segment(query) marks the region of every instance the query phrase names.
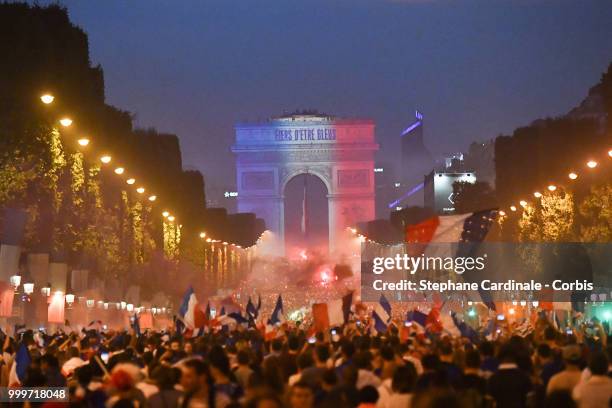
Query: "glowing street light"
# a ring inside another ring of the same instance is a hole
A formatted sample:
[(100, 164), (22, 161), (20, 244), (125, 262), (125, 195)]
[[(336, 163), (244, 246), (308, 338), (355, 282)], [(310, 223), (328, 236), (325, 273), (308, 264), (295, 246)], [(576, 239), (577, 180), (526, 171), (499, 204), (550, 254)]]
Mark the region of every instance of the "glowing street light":
[(83, 147), (89, 145), (90, 141), (88, 138), (83, 137), (83, 138), (78, 139), (78, 144)]
[(541, 196), (543, 195), (539, 192), (538, 191), (534, 192), (534, 197), (539, 198), (543, 197)]
[(121, 175), (124, 173), (125, 169), (122, 167), (117, 167), (114, 171), (117, 175)]
[(126, 180), (126, 182), (128, 185), (132, 185), (137, 181), (134, 178), (130, 178)]
[(578, 176), (576, 173), (572, 172), (571, 171), (568, 175), (568, 176), (571, 180), (575, 180), (579, 177)]
[(596, 161), (592, 160), (591, 160), (586, 163), (587, 167), (591, 168), (592, 169), (596, 167), (597, 167), (598, 163)]
[(612, 150), (611, 148), (608, 152), (608, 156), (612, 158)]
[(59, 121), (62, 126), (67, 127), (71, 126), (72, 122), (73, 123), (72, 119), (68, 118), (69, 117), (65, 117), (59, 120)]
[(21, 282), (21, 276), (19, 275), (14, 275), (9, 278), (10, 285), (13, 286), (15, 290), (20, 286)]
[(501, 209), (498, 213), (499, 215), (503, 217), (504, 216), (506, 215), (506, 212), (502, 210)]
[(552, 185), (550, 185), (547, 187), (549, 191), (553, 192), (554, 191), (558, 188), (556, 186), (551, 184)]
[(156, 195), (152, 195), (148, 197), (148, 200), (152, 202), (153, 202), (157, 199)]
[(107, 155), (102, 155), (104, 156), (100, 157), (100, 161), (105, 164), (107, 164), (111, 162), (111, 156)]
[(199, 238), (203, 238), (202, 239), (206, 237), (206, 233), (204, 232), (200, 232), (199, 236), (201, 237)]
[(162, 214), (163, 217), (165, 218), (169, 217), (170, 213), (167, 211), (163, 211)]
[(145, 192), (145, 188), (143, 187), (139, 187), (135, 190), (140, 194), (143, 194)]
[(170, 215), (167, 217), (168, 221), (173, 222), (175, 219), (176, 218), (172, 215)]
[(23, 289), (25, 294), (28, 295), (32, 294), (34, 290), (34, 283), (30, 282), (28, 282), (23, 284)]
[(510, 205), (510, 210), (514, 212), (517, 211), (517, 207), (513, 205), (511, 207)]
[(74, 303), (75, 297), (75, 295), (70, 293), (69, 293), (65, 295), (65, 300), (68, 305), (69, 306), (70, 306)]
[(527, 206), (527, 202), (524, 200), (520, 200), (519, 204), (523, 207), (526, 207)]
[(45, 104), (51, 104), (54, 100), (54, 96), (50, 94), (44, 94), (40, 96), (40, 100)]

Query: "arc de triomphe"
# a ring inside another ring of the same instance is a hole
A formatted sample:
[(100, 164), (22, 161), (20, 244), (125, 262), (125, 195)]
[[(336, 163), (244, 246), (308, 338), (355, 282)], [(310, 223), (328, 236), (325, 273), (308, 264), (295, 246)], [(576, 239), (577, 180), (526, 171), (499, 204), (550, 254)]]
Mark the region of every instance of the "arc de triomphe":
[(232, 149), (236, 156), (236, 161), (238, 212), (253, 212), (265, 220), (267, 228), (278, 235), (284, 243), (284, 193), (287, 183), (294, 177), (301, 174), (309, 174), (319, 177), (327, 188), (329, 220), (329, 239), (330, 249), (334, 248), (335, 239), (340, 231), (359, 222), (371, 220), (375, 218), (374, 173), (374, 155), (378, 148), (374, 135), (374, 121), (358, 119), (340, 119), (316, 113), (283, 115), (260, 123), (240, 123), (235, 125), (236, 139)]

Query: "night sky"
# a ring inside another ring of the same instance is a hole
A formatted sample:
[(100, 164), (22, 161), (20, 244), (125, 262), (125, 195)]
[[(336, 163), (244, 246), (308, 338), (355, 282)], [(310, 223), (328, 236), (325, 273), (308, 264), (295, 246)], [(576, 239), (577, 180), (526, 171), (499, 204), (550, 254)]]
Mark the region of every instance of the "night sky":
[(426, 145), (436, 154), (466, 149), (470, 141), (492, 138), (540, 117), (560, 115), (579, 103), (612, 60), (612, 2), (608, 0), (422, 0), (418, 1), (352, 0), (295, 0), (143, 1), (107, 0), (101, 1), (63, 0), (72, 20), (89, 34), (92, 63), (103, 65), (108, 103), (136, 114), (136, 125), (174, 133), (180, 137), (185, 167), (201, 169), (209, 186), (234, 187), (233, 157), (229, 150), (234, 138), (233, 125), (236, 121), (261, 119), (287, 111), (311, 108), (340, 116), (372, 118), (376, 121), (381, 160), (394, 157), (399, 145), (398, 133), (413, 119), (415, 107), (425, 114)]

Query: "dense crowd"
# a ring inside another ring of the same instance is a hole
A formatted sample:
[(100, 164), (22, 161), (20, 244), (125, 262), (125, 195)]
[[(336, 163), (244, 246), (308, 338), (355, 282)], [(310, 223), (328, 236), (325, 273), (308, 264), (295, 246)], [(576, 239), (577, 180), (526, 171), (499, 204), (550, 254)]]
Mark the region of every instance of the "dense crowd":
[[(274, 339), (266, 339), (260, 331), (240, 327), (190, 338), (169, 331), (147, 331), (138, 335), (132, 330), (122, 332), (93, 330), (67, 334), (60, 331), (52, 335), (30, 331), (11, 336), (4, 335), (0, 377), (0, 387), (69, 387), (70, 407), (149, 407), (153, 408), (204, 407), (294, 408), (325, 407), (395, 408), (400, 407), (610, 407), (612, 394), (612, 349), (604, 332), (590, 339), (555, 330), (552, 325), (540, 324), (527, 338), (507, 333), (493, 339), (472, 342), (465, 338), (411, 332), (406, 338), (393, 325), (386, 333), (373, 335), (353, 322), (336, 331), (322, 332), (312, 335), (296, 327), (285, 326)], [(48, 402), (39, 404), (45, 407), (66, 405)], [(16, 401), (8, 406), (22, 406)], [(37, 406), (26, 401), (23, 406)]]

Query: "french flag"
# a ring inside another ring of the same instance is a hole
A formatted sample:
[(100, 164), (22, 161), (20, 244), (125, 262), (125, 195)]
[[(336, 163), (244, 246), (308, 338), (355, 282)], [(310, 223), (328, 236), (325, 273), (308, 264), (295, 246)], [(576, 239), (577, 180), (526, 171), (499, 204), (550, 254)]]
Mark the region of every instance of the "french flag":
[(183, 297), (183, 299), (179, 311), (180, 320), (184, 326), (183, 331), (186, 337), (190, 337), (196, 334), (197, 329), (198, 331), (204, 327), (206, 320), (205, 314), (198, 305), (198, 301), (192, 286), (189, 286)]
[(283, 314), (283, 304), (281, 295), (279, 295), (274, 309), (271, 315), (266, 324), (265, 329), (264, 336), (266, 340), (270, 340), (276, 337), (279, 332), (276, 327), (285, 321)]
[(332, 327), (336, 327), (341, 326), (347, 322), (349, 318), (353, 295), (352, 291), (340, 299), (330, 301), (329, 303), (316, 303), (312, 305), (313, 322), (316, 331), (322, 331)]
[[(405, 230), (405, 242), (411, 245), (411, 249), (424, 254), (428, 257), (467, 257), (474, 256), (480, 245), (486, 238), (498, 214), (498, 210), (490, 209), (472, 213), (444, 216), (435, 216), (414, 225), (408, 225)], [(484, 302), (490, 309), (495, 310), (495, 304), (491, 301), (489, 292), (479, 291), (479, 298), (472, 300)], [(468, 280), (468, 275), (462, 276), (467, 282), (478, 282), (482, 277), (471, 273)]]
[(382, 294), (379, 301), (374, 308), (372, 315), (374, 322), (374, 330), (379, 333), (382, 333), (386, 331), (391, 320), (391, 306), (387, 299)]

